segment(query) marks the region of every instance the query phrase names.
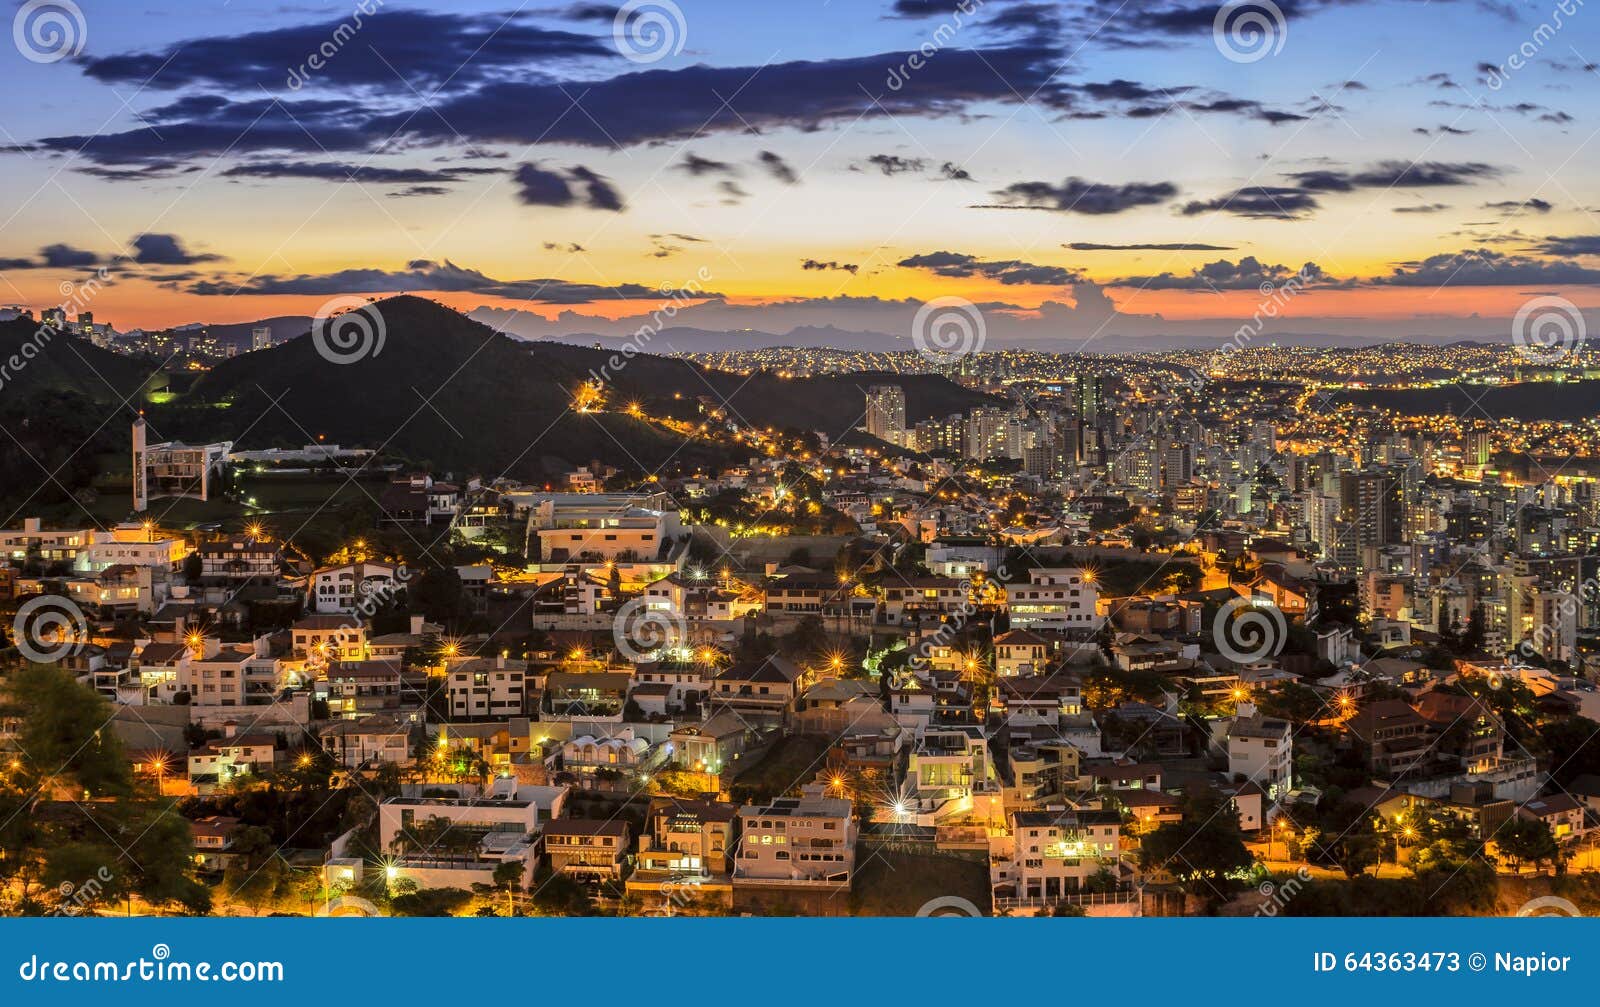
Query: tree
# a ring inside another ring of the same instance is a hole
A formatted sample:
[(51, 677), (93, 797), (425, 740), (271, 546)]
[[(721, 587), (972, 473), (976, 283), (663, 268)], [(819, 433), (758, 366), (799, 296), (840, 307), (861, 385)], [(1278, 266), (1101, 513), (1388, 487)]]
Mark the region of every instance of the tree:
[(223, 872), (222, 889), (233, 899), (248, 905), (254, 913), (259, 913), (262, 907), (289, 895), (293, 887), (292, 871), (282, 859), (269, 831), (256, 826), (242, 826), (232, 831), (232, 858)]
[(1164, 823), (1143, 840), (1140, 850), (1140, 865), (1145, 870), (1164, 868), (1185, 882), (1200, 882), (1202, 892), (1213, 905), (1226, 899), (1230, 887), (1229, 874), (1249, 867), (1254, 862), (1245, 846), (1237, 815), (1229, 799), (1211, 788), (1185, 793), (1181, 821)]
[(507, 896), (507, 916), (516, 916), (514, 897), (514, 893), (521, 883), (524, 869), (522, 863), (515, 861), (504, 861), (495, 868), (492, 878), (494, 884), (504, 888)]
[(409, 604), (413, 610), (419, 611), (430, 621), (448, 624), (462, 614), (464, 607), (464, 590), (459, 576), (452, 567), (435, 566), (427, 568), (417, 580), (407, 590)]
[(1323, 808), (1317, 819), (1317, 834), (1308, 844), (1308, 859), (1315, 864), (1338, 867), (1349, 878), (1354, 878), (1380, 862), (1383, 844), (1374, 826), (1379, 817), (1369, 809), (1350, 801), (1336, 801)]
[(1538, 866), (1547, 862), (1556, 863), (1561, 859), (1562, 851), (1549, 826), (1544, 822), (1534, 819), (1513, 817), (1502, 824), (1493, 837), (1494, 846), (1515, 871), (1522, 863), (1531, 863)]
[(19, 771), (32, 779), (37, 788), (48, 794), (56, 786), (72, 792), (74, 796), (129, 796), (132, 791), (132, 773), (117, 735), (106, 728), (114, 713), (108, 703), (94, 690), (77, 682), (67, 671), (52, 665), (29, 664), (13, 676), (9, 691), (10, 705), (22, 721), (16, 743), (23, 757)]

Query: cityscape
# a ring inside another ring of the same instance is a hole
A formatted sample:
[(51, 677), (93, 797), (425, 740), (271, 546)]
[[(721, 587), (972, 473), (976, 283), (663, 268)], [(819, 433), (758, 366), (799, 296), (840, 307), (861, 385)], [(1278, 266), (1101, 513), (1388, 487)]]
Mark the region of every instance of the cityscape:
[[(876, 0), (810, 7), (657, 0), (507, 10), (498, 3), (149, 5), (32, 0), (15, 7), (7, 81), (40, 99), (0, 113), (6, 186), (0, 240), (0, 903), (4, 917), (922, 917), (1107, 918), (1499, 917), (1600, 915), (1600, 350), (1600, 208), (1589, 125), (1600, 37), (1579, 3)], [(1564, 971), (1540, 956), (1495, 971)]]

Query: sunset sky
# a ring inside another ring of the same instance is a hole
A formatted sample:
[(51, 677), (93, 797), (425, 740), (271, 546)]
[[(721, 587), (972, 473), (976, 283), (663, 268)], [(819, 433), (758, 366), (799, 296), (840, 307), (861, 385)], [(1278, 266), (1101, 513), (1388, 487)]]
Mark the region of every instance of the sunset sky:
[[(1182, 1), (885, 0), (695, 0), (627, 5), (493, 2), (405, 3), (248, 0), (148, 9), (138, 0), (80, 0), (64, 12), (69, 52), (33, 39), (20, 21), (0, 58), (7, 99), (0, 109), (0, 303), (44, 308), (101, 264), (112, 278), (90, 309), (123, 329), (313, 313), (334, 295), (427, 291), (458, 307), (531, 311), (542, 335), (648, 311), (668, 291), (705, 275), (706, 325), (777, 330), (832, 318), (844, 329), (884, 331), (909, 303), (954, 294), (1020, 318), (1017, 340), (1049, 335), (1052, 312), (1146, 317), (1138, 332), (1251, 315), (1266, 285), (1304, 270), (1305, 286), (1281, 311), (1327, 332), (1508, 317), (1533, 294), (1557, 292), (1585, 308), (1600, 307), (1599, 12), (1546, 0), (1304, 0), (1252, 6), (1264, 23), (1266, 51), (1249, 51), (1216, 28), (1218, 6)], [(784, 302), (787, 312), (744, 310)]]

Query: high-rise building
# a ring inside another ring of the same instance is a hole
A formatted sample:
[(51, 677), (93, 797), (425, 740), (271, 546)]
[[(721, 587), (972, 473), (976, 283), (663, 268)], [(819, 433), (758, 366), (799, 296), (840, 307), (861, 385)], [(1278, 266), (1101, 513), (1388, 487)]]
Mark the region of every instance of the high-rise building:
[(1098, 426), (1104, 406), (1103, 379), (1098, 375), (1088, 375), (1080, 372), (1075, 379), (1076, 386), (1075, 401), (1080, 425), (1087, 428)]
[(1356, 543), (1359, 547), (1378, 547), (1399, 543), (1403, 538), (1404, 514), (1403, 471), (1395, 468), (1376, 468), (1355, 473), (1355, 509)]
[(1013, 412), (997, 406), (978, 406), (971, 411), (967, 426), (967, 456), (979, 460), (994, 458), (1022, 459), (1021, 423)]
[(252, 352), (270, 348), (273, 344), (271, 327), (261, 326), (252, 328)]
[(868, 388), (866, 394), (865, 426), (868, 433), (876, 438), (898, 446), (906, 446), (906, 416), (904, 391), (899, 385), (876, 385)]
[(916, 450), (926, 453), (940, 453), (962, 455), (966, 447), (966, 419), (962, 414), (957, 413), (941, 418), (934, 418), (916, 423), (914, 445)]

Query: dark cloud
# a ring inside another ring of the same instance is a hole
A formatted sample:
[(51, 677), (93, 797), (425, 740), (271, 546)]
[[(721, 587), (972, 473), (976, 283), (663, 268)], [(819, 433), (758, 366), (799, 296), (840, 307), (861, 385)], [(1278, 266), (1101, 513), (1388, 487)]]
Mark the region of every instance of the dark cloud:
[(1410, 188), (1464, 185), (1480, 179), (1499, 177), (1501, 170), (1493, 165), (1479, 162), (1452, 163), (1444, 162), (1410, 162), (1394, 160), (1382, 162), (1366, 170), (1355, 172), (1345, 170), (1327, 169), (1285, 174), (1305, 190), (1315, 192), (1347, 192), (1362, 188)]
[(908, 173), (919, 173), (925, 170), (926, 162), (919, 158), (905, 158), (898, 155), (888, 154), (875, 154), (867, 157), (866, 164), (876, 168), (883, 174), (887, 176)]
[(353, 152), (368, 153), (384, 138), (373, 134), (365, 124), (369, 113), (361, 104), (346, 100), (304, 100), (288, 104), (272, 99), (233, 101), (215, 96), (196, 96), (145, 112), (141, 117), (145, 125), (118, 133), (49, 137), (39, 141), (34, 149), (55, 153), (72, 154), (99, 165), (126, 167), (141, 164), (148, 171), (166, 171), (181, 158), (211, 158), (267, 152), (300, 153), (315, 156)]
[(1199, 243), (1144, 243), (1122, 244), (1105, 244), (1085, 242), (1066, 243), (1062, 247), (1076, 251), (1233, 251), (1233, 246), (1222, 246)]
[(942, 163), (939, 170), (942, 177), (948, 180), (959, 181), (974, 181), (973, 176), (965, 169), (949, 161)]
[[(375, 117), (366, 126), (378, 137), (391, 135), (448, 143), (463, 137), (476, 142), (579, 144), (608, 148), (677, 137), (789, 127), (815, 129), (834, 122), (885, 117), (957, 115), (976, 103), (1028, 101), (1040, 108), (1062, 108), (1071, 102), (1071, 87), (1054, 76), (1060, 54), (1047, 45), (1020, 44), (975, 50), (947, 48), (928, 61), (900, 91), (885, 90), (885, 69), (902, 63), (906, 53), (885, 53), (847, 58), (780, 62), (759, 66), (693, 66), (671, 69), (653, 68), (602, 79), (490, 80), (470, 91), (445, 97), (422, 109)], [(868, 95), (879, 95), (878, 102), (863, 104)], [(581, 94), (581, 115), (572, 107)]]
[(503, 168), (464, 166), (401, 168), (344, 163), (264, 161), (237, 165), (220, 172), (222, 177), (239, 178), (296, 178), (383, 184), (437, 185), (470, 177), (504, 173)]
[(724, 179), (717, 184), (717, 191), (722, 194), (724, 203), (730, 205), (737, 205), (750, 195), (738, 183), (730, 179)]
[(926, 269), (940, 276), (965, 278), (980, 276), (1008, 285), (1065, 285), (1082, 280), (1081, 274), (1063, 267), (1035, 264), (1018, 260), (984, 261), (973, 255), (946, 251), (939, 251), (909, 257), (898, 262), (900, 267)]
[(103, 259), (98, 254), (62, 243), (55, 243), (39, 249), (36, 258), (14, 257), (0, 259), (0, 270), (11, 271), (33, 269), (74, 269), (100, 265)]
[(1179, 190), (1169, 182), (1111, 184), (1094, 182), (1071, 176), (1059, 185), (1041, 181), (1016, 182), (992, 194), (1000, 201), (994, 204), (985, 204), (986, 208), (1029, 209), (1097, 215), (1114, 214), (1138, 207), (1159, 204), (1177, 195)]
[(61, 243), (56, 243), (41, 248), (39, 254), (41, 268), (78, 268), (96, 265), (101, 261), (100, 256), (90, 251), (80, 249)]
[(1538, 251), (1550, 256), (1591, 256), (1600, 255), (1600, 235), (1581, 235), (1577, 236), (1546, 236), (1538, 247)]
[(1252, 256), (1246, 256), (1237, 262), (1221, 259), (1196, 268), (1187, 274), (1162, 273), (1154, 276), (1131, 276), (1114, 281), (1108, 285), (1160, 290), (1222, 291), (1231, 290), (1255, 290), (1268, 293), (1296, 277), (1300, 286), (1325, 285), (1334, 282), (1317, 263), (1307, 262), (1298, 270), (1282, 264), (1264, 264)]
[[(564, 173), (543, 168), (536, 163), (530, 162), (518, 167), (512, 174), (518, 188), (518, 198), (523, 204), (564, 207), (582, 204), (594, 209), (620, 211), (624, 208), (621, 196), (604, 177), (583, 166), (574, 166)], [(575, 187), (582, 187), (582, 197)]]
[(1532, 197), (1525, 200), (1509, 200), (1484, 203), (1483, 208), (1512, 213), (1527, 211), (1543, 214), (1549, 212), (1554, 208), (1552, 203), (1537, 197)]
[(1195, 215), (1207, 212), (1219, 211), (1249, 218), (1288, 220), (1299, 219), (1306, 213), (1320, 206), (1315, 197), (1303, 190), (1294, 188), (1263, 186), (1249, 186), (1210, 200), (1187, 202), (1180, 211), (1185, 215)]
[(187, 251), (178, 237), (172, 234), (146, 233), (134, 237), (129, 243), (133, 251), (132, 262), (148, 265), (187, 265), (220, 260), (221, 256), (213, 254), (197, 254)]
[(571, 206), (576, 197), (567, 179), (561, 173), (546, 170), (531, 162), (520, 165), (512, 174), (518, 187), (518, 198), (526, 205)]
[(391, 198), (403, 198), (444, 195), (452, 191), (446, 187), (437, 185), (413, 185), (386, 194)]
[(702, 157), (692, 152), (685, 152), (683, 160), (672, 166), (694, 177), (699, 177), (709, 174), (718, 174), (731, 175), (738, 174), (735, 166), (727, 162)]
[[(211, 278), (190, 284), (186, 290), (199, 295), (254, 295), (287, 294), (325, 296), (344, 293), (368, 294), (435, 291), (446, 292), (470, 292), (537, 303), (577, 305), (619, 299), (655, 299), (661, 296), (655, 287), (633, 283), (609, 285), (586, 284), (556, 279), (497, 280), (478, 271), (446, 262), (419, 260), (408, 263), (403, 270), (353, 269), (324, 274), (303, 274), (289, 277), (268, 275)], [(705, 294), (706, 298), (720, 298), (721, 294)]]
[(583, 166), (574, 166), (570, 171), (571, 176), (584, 186), (588, 206), (592, 208), (620, 212), (624, 207), (621, 196), (606, 178)]
[(1483, 248), (1434, 255), (1422, 260), (1400, 263), (1391, 274), (1373, 279), (1373, 284), (1412, 287), (1471, 286), (1510, 286), (1576, 284), (1592, 285), (1600, 282), (1600, 269), (1589, 268), (1569, 260), (1538, 259), (1520, 255), (1510, 255)]
[[(272, 93), (305, 89), (362, 87), (425, 91), (442, 86), (461, 90), (530, 66), (546, 66), (568, 60), (615, 60), (616, 51), (599, 38), (539, 28), (522, 16), (456, 14), (384, 8), (351, 31), (346, 18), (230, 36), (191, 39), (154, 52), (83, 58), (82, 70), (90, 78), (110, 84), (131, 84), (142, 88), (173, 89), (202, 85), (256, 92), (263, 87)], [(314, 53), (323, 66), (313, 69), (307, 65)]]
[(763, 150), (758, 153), (757, 158), (759, 162), (773, 177), (786, 184), (796, 184), (799, 180), (798, 173), (779, 155), (771, 151)]
[(831, 260), (823, 261), (807, 258), (802, 261), (801, 268), (808, 271), (842, 271), (854, 275), (859, 271), (859, 265), (852, 263), (843, 263)]
[(680, 252), (684, 251), (684, 244), (704, 243), (705, 239), (692, 235), (674, 232), (670, 233), (649, 235), (652, 245), (652, 250), (649, 254), (656, 258), (667, 258)]
[(1436, 203), (1423, 204), (1394, 207), (1393, 212), (1401, 214), (1428, 214), (1440, 212), (1450, 208), (1448, 204)]

